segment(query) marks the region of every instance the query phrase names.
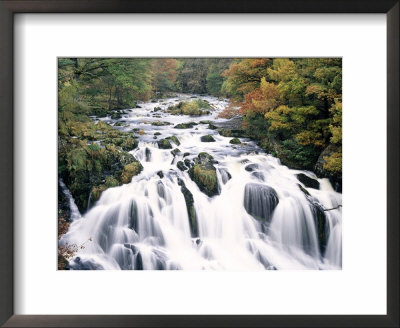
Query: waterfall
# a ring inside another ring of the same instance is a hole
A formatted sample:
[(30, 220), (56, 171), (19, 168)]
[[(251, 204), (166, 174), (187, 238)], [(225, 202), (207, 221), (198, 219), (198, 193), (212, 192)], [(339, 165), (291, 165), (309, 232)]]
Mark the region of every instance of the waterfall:
[[(223, 123), (227, 120), (216, 118), (217, 113), (227, 106), (227, 101), (209, 97), (202, 97), (210, 102), (215, 108), (208, 117), (173, 116), (161, 111), (156, 112), (163, 117), (152, 118), (154, 106), (164, 108), (189, 96), (181, 96), (153, 103), (140, 103), (141, 109), (133, 109), (122, 118), (129, 126), (121, 129), (141, 128), (146, 132), (141, 136), (138, 147), (130, 152), (143, 164), (143, 171), (127, 184), (106, 190), (83, 216), (76, 216), (67, 233), (61, 238), (60, 243), (84, 245), (70, 261), (70, 269), (143, 270), (218, 270), (325, 269), (341, 269), (342, 244), (341, 235), (341, 194), (334, 191), (327, 179), (318, 179), (319, 190), (307, 187), (296, 177), (299, 173), (317, 179), (311, 172), (292, 170), (280, 164), (278, 159), (264, 152), (248, 139), (241, 138), (242, 145), (234, 146), (229, 143), (230, 139), (222, 136), (199, 121), (212, 120)], [(177, 169), (178, 162), (187, 163), (195, 161), (199, 152), (207, 152), (213, 156), (218, 184), (218, 194), (211, 197), (202, 191), (186, 169)], [(174, 125), (154, 126), (143, 122), (143, 116), (148, 120), (163, 120), (174, 124), (195, 121), (198, 125), (188, 129), (174, 129)], [(179, 145), (170, 139), (173, 149), (160, 149), (153, 135), (158, 131), (162, 138), (174, 135), (179, 139)], [(201, 142), (200, 137), (211, 133), (216, 142)], [(179, 148), (180, 152), (170, 152), (175, 148)]]
[(71, 213), (70, 214), (70, 220), (73, 221), (77, 219), (81, 218), (81, 214), (71, 194), (71, 193), (64, 183), (61, 178), (58, 181), (61, 191), (64, 195), (68, 201), (69, 208)]

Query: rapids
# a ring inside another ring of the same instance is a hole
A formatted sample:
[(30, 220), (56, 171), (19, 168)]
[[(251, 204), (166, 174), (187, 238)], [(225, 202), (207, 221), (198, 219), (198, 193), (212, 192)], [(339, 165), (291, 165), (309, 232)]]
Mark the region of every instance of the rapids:
[[(206, 96), (197, 96), (210, 102), (214, 108), (209, 115), (199, 117), (175, 116), (162, 111), (183, 99), (190, 100), (191, 95), (178, 95), (173, 98), (139, 104), (140, 108), (126, 110), (121, 120), (113, 120), (109, 117), (100, 119), (110, 124), (120, 121), (126, 124), (117, 128), (124, 131), (142, 130), (138, 147), (130, 152), (143, 164), (143, 171), (128, 184), (106, 190), (87, 212), (80, 216), (70, 196), (73, 216), (69, 231), (60, 240), (61, 244), (84, 245), (70, 261), (70, 269), (141, 270), (255, 270), (312, 269), (316, 270), (341, 269), (342, 247), (341, 233), (342, 213), (342, 195), (334, 191), (327, 179), (319, 179), (319, 189), (308, 188), (297, 179), (296, 175), (302, 173), (312, 178), (318, 179), (313, 172), (293, 170), (281, 165), (278, 159), (266, 153), (249, 139), (240, 138), (242, 145), (233, 145), (228, 142), (233, 138), (224, 137), (200, 121), (211, 120), (217, 125), (228, 121), (215, 117), (228, 105), (228, 101)], [(178, 161), (195, 158), (202, 151), (212, 155), (216, 161), (219, 195), (208, 197), (189, 176), (188, 171), (182, 171), (177, 168)], [(182, 181), (193, 197), (198, 236), (192, 234), (184, 195), (178, 181)], [(175, 157), (169, 149), (159, 149), (154, 135), (157, 131), (161, 133), (157, 140), (174, 135), (181, 141), (179, 146), (172, 143), (173, 148), (179, 148), (180, 152)], [(175, 129), (174, 125), (191, 121), (200, 123), (189, 129)], [(201, 142), (200, 137), (211, 133), (216, 142)], [(155, 121), (170, 122), (171, 125), (155, 126), (150, 124)], [(63, 191), (67, 196), (68, 190), (63, 185)], [(159, 170), (163, 172), (162, 178), (157, 174)], [(163, 110), (154, 111), (157, 106)]]

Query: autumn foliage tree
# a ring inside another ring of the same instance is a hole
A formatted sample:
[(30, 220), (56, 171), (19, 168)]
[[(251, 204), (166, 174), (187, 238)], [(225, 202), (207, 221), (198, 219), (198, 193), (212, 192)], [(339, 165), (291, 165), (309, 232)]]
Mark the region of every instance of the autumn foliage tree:
[[(297, 168), (313, 169), (317, 162), (321, 160), (326, 175), (341, 175), (341, 150), (342, 76), (341, 59), (335, 58), (314, 58), (300, 59), (279, 58), (275, 59), (244, 59), (234, 62), (224, 74), (227, 78), (224, 87), (231, 96), (234, 104), (240, 106), (240, 112), (245, 117), (244, 125), (252, 137), (260, 140), (261, 144), (288, 165)], [(330, 152), (324, 152), (329, 146)]]

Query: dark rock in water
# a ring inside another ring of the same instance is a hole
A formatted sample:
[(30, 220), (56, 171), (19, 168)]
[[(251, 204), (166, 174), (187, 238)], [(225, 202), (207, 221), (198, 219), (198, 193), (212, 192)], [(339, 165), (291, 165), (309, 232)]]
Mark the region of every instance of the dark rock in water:
[(146, 147), (145, 150), (146, 163), (147, 161), (148, 163), (151, 159), (151, 151), (150, 149)]
[(137, 205), (135, 201), (132, 201), (130, 209), (129, 218), (129, 223), (128, 227), (136, 232), (138, 231), (138, 212)]
[(133, 244), (125, 243), (124, 246), (125, 247), (131, 250), (134, 255), (135, 255), (139, 252), (138, 248), (134, 245)]
[(259, 169), (259, 165), (257, 164), (250, 164), (246, 166), (245, 169), (246, 171), (251, 172), (256, 170)]
[(184, 162), (184, 163), (186, 166), (186, 167), (190, 168), (192, 165), (191, 161), (189, 159), (185, 159)]
[(219, 187), (216, 173), (216, 169), (213, 164), (215, 162), (212, 156), (205, 152), (201, 152), (195, 160), (195, 164), (191, 167), (189, 171), (189, 175), (193, 181), (197, 184), (200, 190), (210, 197), (212, 197), (219, 194)]
[(265, 181), (265, 178), (263, 173), (258, 171), (254, 172), (252, 172), (251, 175), (260, 180)]
[(200, 245), (202, 242), (200, 238), (196, 239), (196, 245)]
[(244, 206), (247, 212), (251, 215), (258, 220), (266, 222), (270, 222), (274, 210), (278, 204), (279, 200), (276, 191), (271, 187), (266, 185), (254, 183), (249, 183), (245, 186), (244, 201)]
[(218, 131), (220, 135), (224, 136), (225, 137), (231, 137), (235, 138), (246, 137), (246, 133), (244, 130), (238, 129), (219, 129)]
[(297, 184), (300, 190), (305, 194), (307, 198), (312, 196), (310, 194), (302, 185), (298, 184)]
[(191, 154), (189, 152), (185, 152), (183, 156), (184, 157), (189, 156)]
[(186, 123), (182, 123), (178, 124), (173, 128), (180, 129), (187, 129), (192, 128), (196, 125), (198, 125), (197, 123), (193, 122), (188, 122)]
[(136, 256), (135, 260), (135, 264), (134, 269), (137, 270), (143, 270), (143, 262), (142, 257), (140, 251)]
[(319, 183), (316, 179), (311, 178), (306, 175), (302, 173), (296, 175), (299, 181), (301, 182), (307, 187), (315, 189), (319, 189), (320, 184)]
[(114, 112), (110, 115), (111, 119), (121, 119), (122, 117), (121, 113), (117, 112)]
[(161, 107), (157, 107), (159, 106), (155, 107), (154, 108), (154, 112), (160, 111), (161, 109)]
[(157, 136), (161, 135), (161, 133), (159, 132), (155, 132), (154, 135)]
[(165, 138), (173, 142), (174, 143), (178, 146), (180, 145), (180, 143), (179, 139), (175, 136), (174, 135), (172, 136)]
[(163, 172), (162, 171), (158, 171), (156, 174), (162, 179), (164, 176)]
[(219, 171), (221, 175), (222, 181), (225, 185), (232, 177), (231, 174), (225, 169), (224, 168), (220, 168)]
[(230, 144), (241, 144), (241, 143), (240, 139), (236, 138), (234, 138), (230, 140)]
[(314, 217), (314, 221), (317, 229), (318, 240), (320, 252), (322, 256), (324, 255), (326, 248), (330, 232), (329, 230), (329, 226), (326, 221), (327, 221), (327, 219), (324, 211), (322, 207), (318, 204), (315, 203), (311, 205)]
[(192, 193), (189, 190), (185, 185), (184, 181), (178, 178), (178, 183), (181, 187), (181, 191), (184, 197), (187, 209), (187, 211), (189, 219), (189, 223), (192, 237), (198, 237), (198, 227), (197, 216), (194, 207), (194, 201)]
[(206, 135), (201, 137), (201, 142), (215, 142), (215, 138), (214, 140), (213, 136), (209, 135)]
[(171, 151), (171, 153), (174, 157), (175, 156), (181, 152), (178, 148), (175, 148), (175, 149)]
[(187, 168), (182, 161), (178, 161), (177, 164), (178, 170), (179, 168), (182, 172), (183, 171), (187, 170)]
[(157, 142), (158, 144), (159, 149), (172, 149), (172, 146), (169, 140), (165, 139), (161, 139)]
[(164, 184), (160, 181), (158, 181), (157, 186), (157, 192), (158, 194), (161, 198), (166, 199), (166, 192)]
[(218, 128), (218, 127), (211, 123), (208, 125), (208, 129), (210, 129), (214, 130)]

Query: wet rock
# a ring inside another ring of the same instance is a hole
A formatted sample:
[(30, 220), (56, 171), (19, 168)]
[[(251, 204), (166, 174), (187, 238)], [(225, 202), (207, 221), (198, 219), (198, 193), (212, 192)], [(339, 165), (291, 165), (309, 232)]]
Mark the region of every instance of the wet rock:
[(169, 140), (167, 139), (161, 139), (157, 142), (159, 149), (172, 149), (172, 146)]
[(215, 142), (215, 138), (214, 140), (213, 136), (209, 135), (206, 135), (201, 137), (201, 142)]
[(318, 204), (315, 203), (311, 205), (314, 217), (314, 221), (317, 228), (317, 234), (320, 252), (322, 256), (326, 253), (325, 252), (330, 232), (329, 227), (327, 223), (327, 219), (324, 211), (322, 207)]
[(189, 152), (185, 152), (183, 156), (184, 157), (189, 156), (191, 154)]
[(241, 144), (241, 143), (240, 139), (236, 138), (234, 138), (230, 140), (230, 144)]
[(258, 179), (262, 181), (265, 181), (265, 178), (263, 173), (261, 172), (255, 171), (257, 172), (252, 172), (251, 175)]
[(121, 113), (117, 112), (114, 112), (110, 115), (111, 119), (121, 119), (122, 117)]
[(189, 223), (192, 237), (198, 237), (198, 226), (197, 217), (194, 206), (194, 201), (192, 193), (189, 190), (185, 185), (184, 181), (178, 178), (178, 183), (181, 187), (181, 191), (184, 197), (187, 209), (187, 211), (189, 219)]
[(249, 172), (252, 172), (258, 169), (259, 169), (259, 165), (254, 163), (252, 164), (250, 164), (245, 167), (245, 170)]
[(155, 132), (154, 135), (157, 136), (161, 135), (161, 133), (159, 132)]
[(214, 130), (218, 129), (218, 127), (211, 123), (208, 125), (208, 129), (210, 129)]
[(154, 108), (154, 112), (160, 111), (161, 109), (161, 107), (157, 107), (159, 106), (155, 107)]
[(194, 165), (190, 168), (189, 173), (191, 178), (198, 186), (200, 190), (210, 197), (214, 196), (219, 194), (219, 189), (217, 177), (216, 173), (216, 169), (213, 164), (214, 161), (212, 156), (207, 153), (203, 152), (198, 155), (198, 156)]
[(296, 175), (298, 180), (303, 183), (306, 187), (315, 189), (319, 189), (320, 184), (319, 183), (316, 179), (311, 178), (308, 176), (302, 173)]
[(180, 153), (182, 152), (177, 148), (175, 148), (175, 149), (171, 151), (171, 153), (174, 157), (175, 156)]
[(135, 264), (134, 269), (137, 270), (143, 270), (143, 261), (140, 251), (136, 256), (135, 260)]
[(145, 150), (146, 163), (147, 161), (148, 163), (151, 159), (151, 151), (150, 149), (146, 147)]
[(178, 146), (181, 144), (179, 140), (176, 136), (172, 135), (174, 136), (167, 137), (166, 139), (168, 139), (168, 140), (173, 142), (174, 143)]
[(271, 187), (266, 185), (255, 183), (249, 183), (245, 185), (244, 200), (244, 206), (247, 212), (254, 217), (254, 218), (263, 222), (270, 222), (274, 210), (278, 204), (279, 200), (276, 191)]
[(163, 172), (162, 171), (158, 171), (156, 174), (162, 179), (164, 176)]
[(130, 183), (133, 177), (139, 174), (143, 169), (143, 167), (139, 161), (136, 161), (132, 163), (125, 166), (122, 173), (120, 179), (122, 184)]
[(166, 192), (164, 184), (160, 181), (158, 181), (157, 186), (157, 192), (159, 196), (160, 197), (164, 199), (166, 199)]
[(182, 123), (178, 124), (173, 128), (180, 129), (188, 129), (192, 128), (196, 125), (198, 124), (194, 122), (188, 122), (186, 123)]
[(187, 170), (187, 168), (182, 161), (178, 161), (177, 164), (178, 170), (179, 168), (182, 172), (183, 171)]
[(305, 194), (307, 198), (312, 196), (310, 194), (302, 185), (298, 184), (297, 185), (301, 191)]
[(160, 121), (154, 121), (156, 122), (152, 122), (151, 125), (156, 126), (164, 126), (171, 125), (171, 123), (170, 122)]
[(192, 165), (191, 161), (189, 159), (185, 159), (184, 162), (184, 163), (186, 166), (186, 167), (190, 168)]
[(234, 138), (246, 137), (246, 133), (245, 130), (239, 129), (219, 129), (218, 131), (220, 135), (224, 136), (225, 137), (236, 137)]

